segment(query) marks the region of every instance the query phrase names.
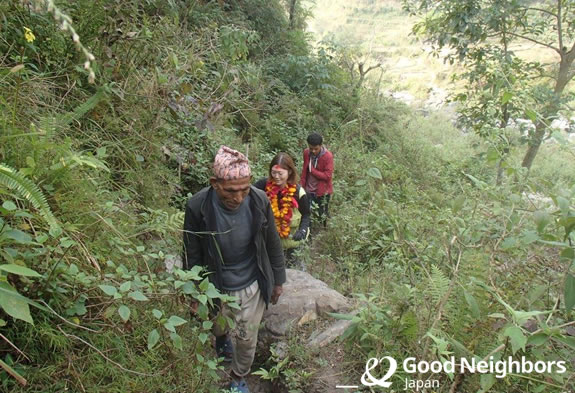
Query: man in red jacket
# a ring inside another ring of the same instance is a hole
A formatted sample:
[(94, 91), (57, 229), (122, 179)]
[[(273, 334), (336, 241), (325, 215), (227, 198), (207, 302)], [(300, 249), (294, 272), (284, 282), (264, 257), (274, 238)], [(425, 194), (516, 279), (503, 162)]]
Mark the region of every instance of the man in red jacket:
[(321, 135), (317, 133), (312, 133), (307, 137), (308, 148), (304, 150), (303, 157), (303, 165), (300, 184), (304, 187), (310, 201), (312, 207), (312, 211), (315, 210), (320, 222), (326, 227), (329, 214), (329, 202), (333, 189), (332, 178), (334, 166), (333, 158), (333, 154), (323, 146), (323, 139)]

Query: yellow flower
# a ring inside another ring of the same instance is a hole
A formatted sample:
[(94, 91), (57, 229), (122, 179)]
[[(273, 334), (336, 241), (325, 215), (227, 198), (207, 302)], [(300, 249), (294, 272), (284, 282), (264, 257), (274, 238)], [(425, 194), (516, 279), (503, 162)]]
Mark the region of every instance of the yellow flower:
[(36, 38), (32, 31), (28, 28), (26, 27), (24, 27), (25, 32), (24, 35), (27, 42), (33, 42)]

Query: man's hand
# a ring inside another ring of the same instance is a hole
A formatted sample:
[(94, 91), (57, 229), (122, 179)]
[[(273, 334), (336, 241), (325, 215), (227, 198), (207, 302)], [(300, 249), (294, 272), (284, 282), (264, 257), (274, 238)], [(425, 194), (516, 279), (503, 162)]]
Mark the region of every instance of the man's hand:
[(279, 285), (274, 286), (271, 297), (271, 303), (275, 305), (283, 292), (283, 288), (281, 285)]
[(299, 229), (293, 234), (292, 239), (295, 241), (300, 241), (305, 239), (306, 237), (307, 231), (304, 229)]

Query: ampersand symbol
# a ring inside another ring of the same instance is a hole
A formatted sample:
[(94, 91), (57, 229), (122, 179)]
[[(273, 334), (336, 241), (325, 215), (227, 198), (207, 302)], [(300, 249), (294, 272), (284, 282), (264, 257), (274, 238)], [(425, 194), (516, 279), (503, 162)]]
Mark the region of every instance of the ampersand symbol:
[[(362, 376), (361, 381), (364, 386), (373, 386), (390, 387), (392, 383), (390, 382), (386, 382), (395, 372), (397, 368), (397, 364), (396, 360), (391, 357), (387, 356), (380, 359), (375, 358), (371, 358), (367, 361), (365, 373)], [(381, 363), (383, 363), (383, 359), (387, 359), (390, 365), (388, 372), (381, 379), (377, 379), (372, 376), (370, 372)]]

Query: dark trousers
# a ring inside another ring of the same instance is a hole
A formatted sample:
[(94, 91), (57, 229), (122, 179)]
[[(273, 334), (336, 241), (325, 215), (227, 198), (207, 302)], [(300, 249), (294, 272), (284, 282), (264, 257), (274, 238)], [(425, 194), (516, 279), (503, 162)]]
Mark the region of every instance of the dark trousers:
[(325, 229), (327, 225), (327, 220), (329, 216), (329, 205), (331, 194), (326, 194), (318, 198), (315, 193), (307, 193), (310, 201), (313, 221), (320, 223)]

